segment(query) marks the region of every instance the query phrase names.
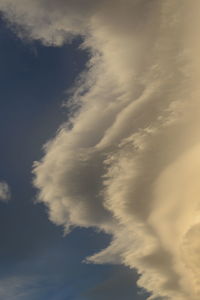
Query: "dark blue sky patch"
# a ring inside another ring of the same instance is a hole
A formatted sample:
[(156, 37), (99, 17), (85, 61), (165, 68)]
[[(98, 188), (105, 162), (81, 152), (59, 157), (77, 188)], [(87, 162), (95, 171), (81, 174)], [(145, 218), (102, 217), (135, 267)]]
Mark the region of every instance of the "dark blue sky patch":
[(122, 266), (113, 266), (113, 267), (109, 275), (107, 274), (106, 278), (99, 283), (91, 289), (85, 293), (85, 300), (103, 300), (101, 299), (108, 300), (112, 299), (119, 300), (131, 300), (135, 299), (139, 300), (143, 300), (147, 298), (147, 293), (142, 292), (142, 289), (138, 294), (138, 290), (135, 282), (137, 281), (138, 277), (135, 271), (129, 269)]
[[(1, 103), (0, 118), (0, 137), (1, 141), (0, 154), (0, 178), (9, 182), (12, 190), (12, 197), (11, 204), (7, 206), (2, 206), (0, 213), (0, 217), (2, 225), (2, 233), (0, 230), (0, 236), (3, 245), (0, 250), (1, 256), (22, 257), (26, 256), (29, 252), (34, 252), (38, 246), (53, 238), (54, 234), (56, 238), (59, 230), (52, 224), (48, 221), (47, 216), (42, 205), (33, 205), (33, 200), (35, 192), (32, 187), (31, 182), (32, 181), (31, 174), (32, 164), (34, 160), (39, 159), (42, 155), (41, 147), (55, 133), (60, 124), (66, 119), (66, 111), (61, 109), (61, 104), (65, 97), (65, 90), (72, 85), (79, 72), (83, 69), (87, 59), (87, 54), (78, 49), (81, 40), (76, 40), (71, 44), (61, 48), (51, 47), (43, 47), (40, 43), (27, 44), (15, 37), (14, 34), (1, 23), (0, 36), (1, 63), (0, 76), (0, 99)], [(73, 67), (79, 64), (79, 69)]]

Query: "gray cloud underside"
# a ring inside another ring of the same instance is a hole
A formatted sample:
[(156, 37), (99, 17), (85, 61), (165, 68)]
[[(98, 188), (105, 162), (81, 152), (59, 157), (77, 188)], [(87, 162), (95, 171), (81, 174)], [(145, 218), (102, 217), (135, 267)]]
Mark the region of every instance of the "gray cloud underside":
[(199, 235), (200, 229), (199, 206), (200, 184), (200, 147), (199, 130), (200, 126), (199, 81), (199, 5), (197, 1), (175, 0), (166, 1), (162, 0), (125, 0), (121, 1), (67, 0), (0, 0), (0, 9), (19, 35), (24, 38), (40, 40), (45, 44), (61, 45), (79, 34), (84, 40), (82, 47), (89, 50), (91, 54), (88, 72), (83, 74), (81, 81), (74, 91), (70, 104), (79, 106), (78, 112), (70, 118), (70, 126), (63, 124), (56, 137), (45, 146), (45, 154), (42, 160), (34, 165), (35, 185), (39, 190), (39, 199), (49, 208), (49, 218), (56, 224), (62, 225), (68, 230), (71, 226), (96, 227), (113, 236), (111, 245), (87, 260), (97, 263), (120, 263), (136, 269), (141, 274), (138, 284), (152, 293), (151, 299), (160, 298), (178, 300), (199, 300), (200, 248)]

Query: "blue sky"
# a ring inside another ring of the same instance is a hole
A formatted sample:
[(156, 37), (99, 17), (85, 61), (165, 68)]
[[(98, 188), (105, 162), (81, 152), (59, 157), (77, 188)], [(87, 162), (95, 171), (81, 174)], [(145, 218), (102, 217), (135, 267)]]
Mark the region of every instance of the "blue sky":
[[(12, 300), (68, 300), (105, 300), (116, 299), (114, 300), (144, 299), (144, 295), (138, 296), (135, 284), (136, 275), (124, 267), (120, 266), (85, 264), (81, 262), (85, 257), (93, 254), (105, 247), (110, 242), (110, 237), (101, 233), (97, 233), (91, 229), (76, 229), (67, 236), (63, 238), (63, 229), (52, 224), (48, 219), (46, 209), (43, 204), (34, 204), (36, 192), (32, 185), (32, 176), (31, 172), (33, 161), (41, 159), (42, 153), (42, 147), (44, 143), (54, 136), (60, 124), (67, 119), (67, 109), (62, 107), (63, 101), (67, 99), (66, 90), (72, 87), (79, 73), (83, 70), (88, 59), (87, 52), (79, 49), (80, 40), (76, 39), (71, 43), (60, 47), (44, 46), (39, 42), (29, 42), (20, 40), (1, 20), (0, 35), (0, 91), (1, 95), (0, 128), (1, 145), (0, 150), (0, 179), (8, 182), (11, 189), (12, 197), (8, 204), (0, 203), (0, 218), (1, 222), (0, 237), (0, 294), (5, 299)], [(4, 287), (10, 291), (5, 294)]]

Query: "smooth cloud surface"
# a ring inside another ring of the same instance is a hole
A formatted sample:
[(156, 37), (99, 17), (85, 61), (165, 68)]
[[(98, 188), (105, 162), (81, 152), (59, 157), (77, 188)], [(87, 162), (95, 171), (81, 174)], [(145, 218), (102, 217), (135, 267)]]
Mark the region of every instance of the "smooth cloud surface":
[(46, 44), (60, 45), (78, 34), (84, 38), (83, 48), (90, 50), (91, 56), (88, 73), (84, 74), (80, 84), (76, 88), (71, 103), (79, 108), (71, 118), (70, 125), (64, 124), (55, 138), (46, 145), (44, 158), (34, 166), (35, 186), (40, 190), (39, 199), (48, 206), (50, 219), (56, 224), (63, 225), (67, 230), (72, 226), (96, 227), (112, 235), (113, 239), (109, 247), (89, 258), (89, 261), (97, 263), (121, 263), (138, 270), (141, 275), (138, 284), (152, 293), (151, 299), (160, 298), (178, 300), (195, 300), (200, 298), (199, 282), (200, 278), (200, 220), (199, 216), (200, 200), (199, 180), (200, 176), (200, 145), (199, 130), (200, 126), (199, 81), (199, 6), (198, 1), (175, 0), (138, 0), (109, 1), (79, 0), (0, 0), (0, 8), (8, 20), (18, 25), (15, 30), (22, 36), (40, 40)]

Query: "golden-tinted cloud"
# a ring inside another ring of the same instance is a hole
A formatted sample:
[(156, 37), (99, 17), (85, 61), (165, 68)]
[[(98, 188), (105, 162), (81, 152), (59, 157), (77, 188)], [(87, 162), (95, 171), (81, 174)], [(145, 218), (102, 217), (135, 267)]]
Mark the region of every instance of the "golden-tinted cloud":
[(71, 126), (63, 125), (55, 138), (46, 145), (44, 158), (34, 165), (34, 184), (39, 190), (39, 200), (47, 204), (50, 219), (56, 224), (62, 225), (68, 230), (71, 226), (96, 227), (113, 236), (111, 244), (105, 249), (89, 258), (88, 261), (99, 263), (120, 263), (136, 269), (141, 274), (138, 284), (152, 293), (151, 299), (158, 297), (175, 300), (198, 300), (200, 295), (199, 286), (200, 272), (199, 257), (200, 243), (198, 238), (200, 227), (199, 212), (200, 144), (199, 131), (200, 125), (199, 82), (199, 5), (196, 0), (191, 3), (185, 0), (153, 1), (146, 0), (84, 1), (18, 0), (0, 0), (0, 7), (7, 19), (17, 25), (16, 30), (21, 36), (32, 39), (39, 39), (46, 44), (60, 45), (74, 36), (81, 35), (84, 40), (82, 47), (89, 50), (91, 54), (88, 72), (83, 74), (80, 85), (76, 87), (71, 102), (78, 104), (79, 109), (70, 119)]

